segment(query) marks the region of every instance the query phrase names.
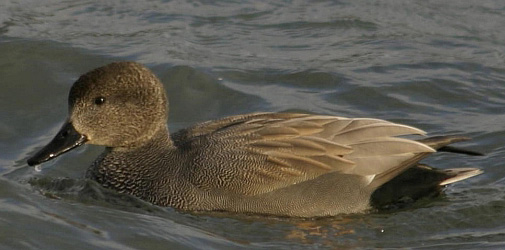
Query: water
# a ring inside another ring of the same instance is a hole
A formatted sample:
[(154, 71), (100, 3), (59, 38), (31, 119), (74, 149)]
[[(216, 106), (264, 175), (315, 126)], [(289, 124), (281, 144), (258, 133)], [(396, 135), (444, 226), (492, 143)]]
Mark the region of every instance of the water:
[[(0, 249), (144, 249), (323, 248), (395, 248), (499, 249), (505, 247), (505, 170), (503, 166), (505, 133), (505, 3), (499, 0), (477, 1), (465, 0), (449, 1), (187, 1), (6, 1), (0, 5)], [(469, 166), (483, 168), (484, 174), (448, 187), (444, 196), (421, 201), (407, 208), (381, 213), (352, 215), (316, 220), (295, 220), (253, 217), (190, 214), (156, 206), (100, 188), (96, 184), (82, 179), (85, 169), (103, 149), (95, 146), (85, 146), (43, 165), (40, 172), (26, 165), (26, 159), (51, 139), (65, 118), (67, 92), (79, 75), (91, 69), (116, 60), (134, 60), (148, 65), (164, 82), (170, 101), (170, 129), (174, 131), (200, 121), (253, 111), (295, 111), (354, 117), (376, 117), (419, 127), (433, 134), (465, 134), (475, 139), (460, 145), (486, 152), (485, 157), (467, 157), (439, 154), (424, 161), (442, 168)]]

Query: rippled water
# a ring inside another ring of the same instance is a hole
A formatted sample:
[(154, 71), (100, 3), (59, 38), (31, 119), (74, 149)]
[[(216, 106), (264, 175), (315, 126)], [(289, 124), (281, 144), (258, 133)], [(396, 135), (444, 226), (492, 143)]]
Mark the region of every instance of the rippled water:
[[(505, 108), (505, 2), (499, 0), (477, 1), (466, 0), (450, 1), (181, 1), (7, 1), (0, 4), (0, 249), (66, 249), (267, 248), (396, 248), (505, 248)], [(148, 65), (164, 81), (170, 100), (170, 126), (172, 131), (205, 120), (254, 111), (296, 111), (355, 117), (375, 117), (412, 125), (434, 134), (465, 134), (475, 139), (462, 145), (487, 153), (483, 158), (441, 154), (425, 161), (439, 167), (477, 166), (485, 170), (484, 174), (448, 187), (444, 196), (421, 201), (405, 209), (372, 214), (350, 215), (317, 220), (298, 220), (182, 213), (169, 208), (162, 208), (100, 188), (97, 184), (82, 179), (85, 169), (101, 151), (100, 147), (86, 146), (48, 163), (38, 172), (25, 164), (26, 159), (51, 138), (65, 119), (67, 93), (74, 80), (88, 70), (116, 60), (134, 60)]]

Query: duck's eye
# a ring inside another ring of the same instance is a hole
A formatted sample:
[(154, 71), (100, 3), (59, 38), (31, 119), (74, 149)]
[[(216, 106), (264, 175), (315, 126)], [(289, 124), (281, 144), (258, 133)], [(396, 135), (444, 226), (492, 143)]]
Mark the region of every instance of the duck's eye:
[(97, 97), (96, 99), (95, 97), (94, 103), (97, 105), (101, 105), (105, 102), (105, 98), (103, 97)]

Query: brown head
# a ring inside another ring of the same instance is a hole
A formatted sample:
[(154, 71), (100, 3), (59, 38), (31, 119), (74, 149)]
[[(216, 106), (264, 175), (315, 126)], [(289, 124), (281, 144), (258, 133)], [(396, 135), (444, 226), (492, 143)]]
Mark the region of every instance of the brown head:
[(55, 157), (60, 154), (85, 143), (100, 145), (117, 148), (128, 148), (140, 146), (151, 139), (160, 129), (165, 129), (168, 109), (167, 98), (163, 86), (157, 77), (148, 69), (140, 64), (132, 62), (115, 62), (93, 70), (81, 76), (73, 85), (70, 91), (68, 102), (69, 108), (68, 120), (52, 141), (28, 161), (29, 165), (35, 165)]

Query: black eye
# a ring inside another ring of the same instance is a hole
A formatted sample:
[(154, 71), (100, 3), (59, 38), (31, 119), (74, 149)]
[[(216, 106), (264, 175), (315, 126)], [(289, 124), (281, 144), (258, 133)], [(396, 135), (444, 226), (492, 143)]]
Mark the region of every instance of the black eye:
[(96, 99), (95, 97), (94, 103), (97, 105), (101, 105), (105, 102), (105, 98), (103, 97), (97, 97)]

